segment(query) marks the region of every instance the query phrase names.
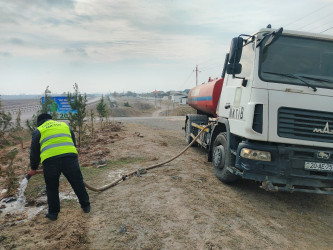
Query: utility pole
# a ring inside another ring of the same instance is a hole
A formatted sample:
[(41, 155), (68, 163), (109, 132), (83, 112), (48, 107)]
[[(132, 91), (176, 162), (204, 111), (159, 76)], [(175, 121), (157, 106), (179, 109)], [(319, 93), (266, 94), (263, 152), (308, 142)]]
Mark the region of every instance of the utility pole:
[(195, 71), (196, 73), (196, 86), (198, 86), (198, 72), (200, 72), (198, 69), (198, 65), (196, 65), (196, 69), (192, 71)]

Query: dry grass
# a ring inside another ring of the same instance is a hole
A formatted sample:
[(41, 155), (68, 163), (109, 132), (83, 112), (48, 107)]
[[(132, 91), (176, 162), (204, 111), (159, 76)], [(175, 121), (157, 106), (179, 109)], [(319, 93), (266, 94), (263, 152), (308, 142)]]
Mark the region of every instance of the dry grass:
[(165, 115), (172, 116), (185, 116), (187, 114), (195, 114), (198, 112), (195, 109), (187, 105), (180, 105), (176, 104), (174, 107), (172, 106), (169, 107), (169, 110), (162, 112), (161, 113), (162, 116), (167, 116)]

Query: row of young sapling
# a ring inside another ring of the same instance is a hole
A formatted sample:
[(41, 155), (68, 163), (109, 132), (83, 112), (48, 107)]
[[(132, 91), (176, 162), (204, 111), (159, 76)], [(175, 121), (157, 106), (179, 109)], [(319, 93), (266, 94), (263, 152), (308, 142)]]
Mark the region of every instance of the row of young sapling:
[[(28, 171), (29, 167), (26, 163), (24, 167), (23, 159), (18, 157), (20, 151), (24, 151), (24, 142), (30, 140), (32, 132), (37, 128), (37, 116), (42, 113), (50, 113), (55, 121), (58, 117), (57, 112), (49, 110), (54, 101), (51, 96), (51, 92), (48, 85), (44, 93), (44, 103), (40, 102), (40, 109), (29, 119), (25, 121), (25, 128), (21, 122), (21, 112), (19, 110), (14, 121), (11, 113), (3, 111), (1, 99), (0, 100), (0, 148), (1, 152), (0, 159), (0, 175), (5, 180), (0, 186), (6, 192), (0, 192), (0, 200), (6, 197), (15, 196), (19, 184), (19, 175), (23, 174)], [(87, 104), (87, 95), (79, 92), (78, 84), (75, 83), (73, 87), (74, 89), (73, 93), (67, 93), (67, 97), (72, 110), (76, 110), (75, 113), (69, 112), (68, 117), (68, 123), (75, 134), (78, 151), (80, 151), (81, 146), (87, 144), (94, 138), (96, 127), (95, 121), (98, 115), (100, 129), (104, 130), (108, 123), (111, 110), (110, 108), (112, 104), (110, 99), (102, 96), (96, 107), (88, 109)], [(17, 145), (21, 145), (17, 148), (13, 147)]]

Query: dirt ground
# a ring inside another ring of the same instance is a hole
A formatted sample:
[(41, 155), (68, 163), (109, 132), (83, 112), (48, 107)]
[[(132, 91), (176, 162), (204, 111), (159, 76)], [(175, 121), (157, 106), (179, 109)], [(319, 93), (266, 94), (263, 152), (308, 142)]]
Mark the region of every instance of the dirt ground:
[[(218, 181), (204, 151), (199, 148), (190, 148), (184, 155), (163, 167), (152, 170), (145, 174), (132, 177), (112, 188), (100, 193), (89, 191), (92, 209), (90, 214), (84, 214), (75, 200), (61, 200), (62, 209), (57, 221), (53, 222), (44, 217), (45, 210), (30, 221), (20, 223), (20, 216), (0, 216), (0, 249), (333, 249), (333, 196), (296, 193), (270, 193), (259, 188), (259, 184), (249, 181), (241, 181), (236, 184), (228, 186)], [(97, 187), (107, 184), (120, 177), (122, 173), (126, 173), (161, 162), (177, 154), (186, 146), (182, 131), (169, 130), (131, 123), (121, 123), (118, 129), (107, 128), (103, 133), (97, 135), (94, 147), (80, 153), (80, 162), (87, 167), (81, 167), (86, 182)], [(71, 190), (65, 180), (61, 182), (63, 190)], [(106, 160), (106, 166), (98, 168), (99, 160)], [(33, 202), (29, 202), (33, 206), (37, 205)]]

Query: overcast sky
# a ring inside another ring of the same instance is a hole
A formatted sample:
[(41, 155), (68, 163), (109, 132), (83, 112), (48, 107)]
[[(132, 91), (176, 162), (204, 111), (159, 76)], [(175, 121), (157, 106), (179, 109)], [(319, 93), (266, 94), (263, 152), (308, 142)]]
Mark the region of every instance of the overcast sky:
[(251, 34), (271, 23), (274, 28), (296, 29), (333, 35), (333, 0), (227, 0), (69, 0), (0, 0), (0, 94), (42, 94), (48, 85), (52, 93), (61, 93), (71, 91), (74, 83), (78, 84), (81, 92), (92, 93), (101, 93), (131, 91), (139, 93), (157, 90), (181, 90), (195, 86), (195, 66), (198, 65), (200, 71), (198, 79), (199, 84), (207, 80), (208, 76), (217, 77), (221, 75), (225, 54), (229, 50), (231, 38), (242, 33)]

